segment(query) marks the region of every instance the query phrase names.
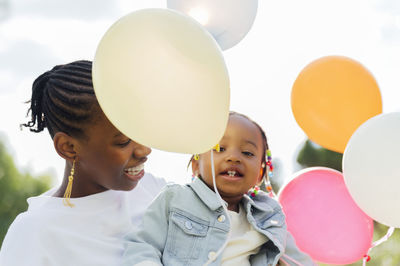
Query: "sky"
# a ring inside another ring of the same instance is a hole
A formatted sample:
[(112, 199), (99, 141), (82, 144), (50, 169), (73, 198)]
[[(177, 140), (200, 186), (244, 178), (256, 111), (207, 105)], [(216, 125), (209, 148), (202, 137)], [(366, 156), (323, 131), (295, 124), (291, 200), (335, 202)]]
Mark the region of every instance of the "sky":
[[(297, 124), (291, 111), (290, 98), (292, 86), (297, 76), (306, 65), (322, 56), (335, 55), (347, 56), (361, 63), (373, 74), (381, 90), (384, 113), (400, 110), (400, 0), (286, 0), (274, 1), (260, 0), (255, 21), (250, 31), (239, 44), (223, 52), (231, 83), (231, 109), (248, 115), (265, 129), (273, 156), (280, 160), (280, 173), (287, 181), (297, 169), (294, 157), (307, 137)], [(28, 107), (24, 102), (30, 99), (32, 81), (39, 75), (57, 65), (81, 59), (93, 60), (97, 45), (105, 32), (119, 18), (133, 11), (145, 8), (166, 8), (166, 0), (83, 0), (0, 0), (0, 137), (5, 143), (20, 169), (33, 175), (46, 174), (54, 175), (56, 185), (63, 176), (64, 162), (55, 152), (48, 132), (36, 134), (25, 130), (21, 131), (19, 125), (27, 121), (26, 114)], [(181, 183), (189, 182), (192, 174), (185, 169), (191, 155), (170, 153), (153, 150), (145, 167), (147, 171), (171, 181)]]

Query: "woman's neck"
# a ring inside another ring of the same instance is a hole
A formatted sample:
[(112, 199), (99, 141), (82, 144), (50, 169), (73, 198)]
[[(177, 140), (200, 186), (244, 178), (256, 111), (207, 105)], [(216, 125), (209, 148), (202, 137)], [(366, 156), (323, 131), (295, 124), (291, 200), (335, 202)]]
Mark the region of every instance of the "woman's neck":
[[(71, 195), (70, 197), (73, 198), (83, 197), (95, 194), (106, 191), (107, 189), (99, 185), (96, 185), (76, 174), (75, 174), (73, 179)], [(64, 172), (64, 177), (62, 182), (60, 186), (53, 195), (55, 197), (63, 197), (68, 185), (71, 168), (66, 165)]]

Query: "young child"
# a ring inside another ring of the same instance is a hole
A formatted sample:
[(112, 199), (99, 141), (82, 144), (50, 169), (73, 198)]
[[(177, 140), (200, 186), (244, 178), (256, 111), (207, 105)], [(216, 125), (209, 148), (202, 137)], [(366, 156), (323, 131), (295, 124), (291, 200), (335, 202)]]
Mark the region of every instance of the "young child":
[[(145, 214), (141, 225), (138, 230), (129, 235), (123, 265), (166, 265), (203, 265), (210, 260), (210, 265), (238, 266), (249, 265), (277, 265), (279, 261), (292, 265), (314, 265), (310, 257), (298, 250), (291, 235), (287, 232), (284, 215), (279, 203), (261, 191), (248, 195), (248, 191), (261, 182), (271, 163), (271, 157), (266, 155), (269, 150), (265, 133), (259, 125), (244, 115), (231, 112), (224, 136), (219, 144), (219, 151), (213, 151), (194, 156), (191, 161), (193, 173), (197, 176), (193, 183), (184, 186), (173, 184), (167, 186), (152, 203)], [(210, 153), (213, 152), (216, 183), (217, 188), (229, 211), (228, 218), (214, 191)], [(217, 257), (217, 252), (224, 244), (228, 237), (228, 242), (221, 255)]]
[(59, 156), (65, 160), (65, 171), (61, 185), (50, 190), (42, 195), (28, 199), (29, 207), (27, 211), (18, 215), (9, 229), (2, 245), (0, 253), (0, 265), (37, 266), (50, 265), (63, 266), (78, 265), (115, 266), (120, 265), (124, 249), (124, 235), (140, 222), (141, 216), (155, 195), (164, 185), (165, 181), (144, 173), (143, 166), (151, 149), (131, 140), (114, 127), (103, 113), (95, 96), (92, 81), (92, 63), (88, 61), (78, 61), (63, 65), (59, 65), (39, 76), (33, 84), (30, 110), (31, 118), (24, 126), (37, 133), (47, 129), (52, 139), (55, 149)]

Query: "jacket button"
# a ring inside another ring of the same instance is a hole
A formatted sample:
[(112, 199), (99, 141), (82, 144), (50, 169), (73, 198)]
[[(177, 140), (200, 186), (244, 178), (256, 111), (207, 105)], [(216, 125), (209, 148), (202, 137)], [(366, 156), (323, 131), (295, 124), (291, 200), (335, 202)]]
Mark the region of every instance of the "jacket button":
[(185, 227), (190, 230), (193, 228), (192, 223), (190, 221), (186, 221), (185, 223)]
[(217, 220), (220, 222), (224, 222), (226, 218), (225, 217), (224, 215), (219, 215), (221, 216), (218, 216)]
[(208, 253), (208, 259), (213, 260), (215, 260), (216, 254), (216, 252), (212, 251)]

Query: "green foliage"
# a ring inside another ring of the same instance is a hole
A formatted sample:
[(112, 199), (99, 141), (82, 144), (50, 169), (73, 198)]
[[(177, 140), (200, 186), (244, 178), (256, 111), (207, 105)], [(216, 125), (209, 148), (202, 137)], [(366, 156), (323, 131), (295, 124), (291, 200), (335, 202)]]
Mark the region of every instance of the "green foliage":
[[(342, 154), (331, 151), (315, 144), (309, 140), (307, 140), (297, 156), (297, 162), (304, 168), (316, 166), (323, 166), (342, 171)], [(369, 266), (385, 266), (400, 265), (400, 232), (397, 228), (394, 233), (387, 241), (372, 249), (370, 254), (371, 260), (366, 264)], [(373, 240), (375, 241), (381, 238), (387, 233), (388, 227), (384, 225), (374, 222), (374, 235)], [(363, 264), (361, 259), (359, 262), (347, 265), (356, 266), (360, 266)], [(319, 265), (324, 266), (331, 265), (329, 264), (324, 264), (320, 263)]]
[(4, 144), (0, 141), (0, 247), (9, 226), (18, 214), (26, 210), (28, 206), (26, 200), (29, 197), (38, 195), (49, 189), (51, 182), (51, 178), (48, 176), (41, 176), (37, 178), (34, 178), (28, 174), (19, 172), (12, 158), (7, 152)]
[(338, 170), (338, 171), (342, 171), (342, 160), (343, 154), (339, 153), (326, 149), (314, 143), (309, 140), (307, 140), (304, 145), (301, 149), (299, 153), (297, 158), (297, 162), (305, 168), (309, 167), (318, 166), (322, 166), (327, 167)]

